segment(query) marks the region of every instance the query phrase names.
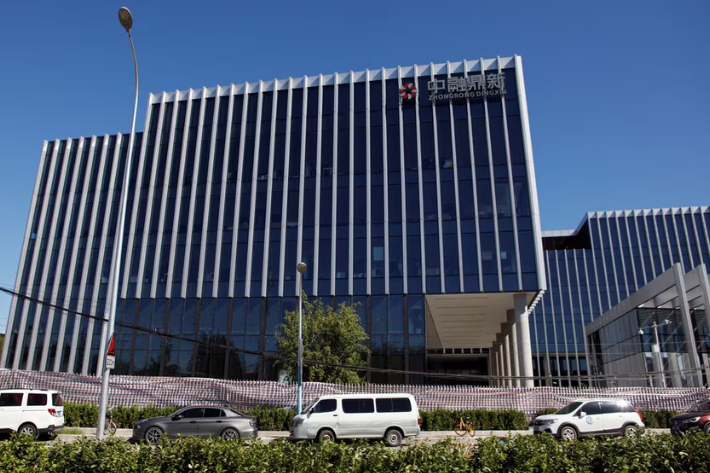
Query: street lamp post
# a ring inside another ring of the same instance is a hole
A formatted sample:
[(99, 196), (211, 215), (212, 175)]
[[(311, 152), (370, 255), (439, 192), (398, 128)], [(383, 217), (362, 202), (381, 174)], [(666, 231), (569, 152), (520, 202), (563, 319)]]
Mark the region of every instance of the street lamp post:
[[(658, 330), (659, 327), (668, 325), (672, 324), (672, 320), (665, 319), (663, 323), (659, 324), (654, 320), (652, 326), (654, 333), (654, 337), (655, 343), (652, 343), (652, 359), (655, 360), (657, 366), (657, 370), (660, 374), (660, 381), (661, 387), (666, 387), (666, 382), (664, 372), (663, 361)], [(644, 335), (644, 330), (640, 328), (638, 332), (640, 335)]]
[[(107, 324), (106, 337), (103, 342), (107, 349), (114, 333), (115, 317), (118, 300), (119, 277), (123, 238), (126, 214), (128, 193), (128, 184), (131, 171), (135, 134), (136, 117), (138, 102), (138, 72), (136, 56), (131, 34), (131, 29), (133, 25), (133, 18), (131, 12), (125, 7), (121, 7), (118, 12), (120, 24), (125, 28), (127, 32), (133, 58), (135, 81), (135, 88), (133, 114), (128, 148), (120, 202), (119, 220), (116, 231), (116, 241), (113, 254), (112, 275), (112, 285), (110, 295), (109, 315)], [(98, 366), (103, 367), (103, 373), (96, 436), (99, 439), (103, 438), (106, 416), (110, 371), (104, 360), (99, 360)]]
[(306, 270), (307, 266), (303, 261), (297, 264), (297, 270), (299, 274), (298, 295), (299, 293), (299, 312), (298, 335), (298, 347), (297, 370), (297, 413), (299, 416), (302, 412), (302, 371), (303, 367), (302, 358), (302, 351), (303, 347), (302, 336), (302, 303), (303, 281), (303, 274)]

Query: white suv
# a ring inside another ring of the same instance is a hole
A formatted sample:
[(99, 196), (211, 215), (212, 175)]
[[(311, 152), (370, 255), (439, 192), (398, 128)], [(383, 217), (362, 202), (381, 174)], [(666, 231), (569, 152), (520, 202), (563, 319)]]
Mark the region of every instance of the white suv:
[(14, 431), (36, 437), (41, 434), (47, 434), (64, 427), (63, 403), (60, 393), (56, 391), (44, 390), (9, 389), (0, 391), (0, 432), (9, 432)]
[(646, 429), (641, 416), (626, 400), (591, 399), (589, 400), (576, 400), (553, 414), (540, 416), (535, 419), (533, 425), (534, 434), (549, 433), (562, 439), (569, 440), (588, 435), (617, 435), (633, 438)]

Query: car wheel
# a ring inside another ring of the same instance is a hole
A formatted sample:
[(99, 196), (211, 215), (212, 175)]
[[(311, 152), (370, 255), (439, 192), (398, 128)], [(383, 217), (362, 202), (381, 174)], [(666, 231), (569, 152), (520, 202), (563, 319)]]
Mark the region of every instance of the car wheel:
[(158, 427), (151, 427), (147, 429), (144, 435), (144, 439), (150, 444), (158, 444), (163, 436), (163, 431)]
[(623, 436), (630, 439), (635, 439), (639, 436), (639, 432), (637, 427), (634, 425), (628, 425), (624, 427), (623, 432)]
[(231, 428), (226, 428), (221, 434), (222, 439), (227, 440), (237, 440), (241, 437), (240, 436), (239, 432), (235, 429)]
[(578, 435), (578, 434), (575, 428), (570, 426), (565, 426), (560, 429), (559, 436), (562, 440), (569, 441), (577, 439)]
[(333, 431), (329, 429), (323, 429), (318, 433), (317, 440), (322, 443), (328, 441), (335, 441), (336, 437)]
[(706, 423), (703, 430), (706, 434), (710, 434), (710, 422), (706, 422)]
[(384, 440), (387, 446), (392, 447), (397, 447), (401, 445), (402, 441), (402, 434), (399, 430), (395, 429), (389, 429), (385, 434)]
[(37, 428), (32, 424), (31, 423), (27, 423), (20, 426), (17, 432), (22, 435), (27, 435), (31, 437), (32, 438), (37, 438), (38, 434)]

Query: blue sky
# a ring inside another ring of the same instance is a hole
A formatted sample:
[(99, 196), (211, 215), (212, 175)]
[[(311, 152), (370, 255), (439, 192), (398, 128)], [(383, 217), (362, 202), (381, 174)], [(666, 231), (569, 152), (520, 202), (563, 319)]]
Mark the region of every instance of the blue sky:
[[(135, 18), (134, 34), (141, 77), (138, 129), (142, 124), (148, 93), (302, 75), (518, 54), (523, 55), (543, 230), (575, 228), (586, 211), (710, 204), (708, 135), (710, 129), (707, 49), (710, 44), (710, 1), (632, 1), (434, 1), (216, 2), (203, 0), (129, 3)], [(117, 19), (118, 2), (36, 2), (24, 1), (3, 4), (3, 26), (0, 30), (0, 88), (3, 94), (0, 109), (0, 221), (0, 285), (13, 286), (42, 140), (129, 131), (133, 92), (133, 74), (128, 40)], [(10, 298), (0, 293), (0, 331), (4, 331)]]

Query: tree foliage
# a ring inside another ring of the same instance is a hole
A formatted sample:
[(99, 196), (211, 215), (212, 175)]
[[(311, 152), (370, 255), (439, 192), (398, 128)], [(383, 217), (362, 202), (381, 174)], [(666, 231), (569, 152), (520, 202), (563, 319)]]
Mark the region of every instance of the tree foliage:
[[(303, 333), (303, 381), (358, 384), (363, 381), (364, 373), (352, 368), (337, 367), (306, 363), (306, 360), (319, 361), (361, 367), (366, 367), (369, 350), (365, 343), (368, 337), (360, 323), (360, 319), (356, 311), (356, 305), (341, 304), (335, 309), (326, 305), (319, 299), (311, 303), (304, 294), (302, 327)], [(297, 380), (298, 328), (298, 309), (286, 312), (284, 321), (276, 337), (277, 343), (277, 355), (289, 358), (277, 361), (277, 366), (286, 371), (291, 380)]]

